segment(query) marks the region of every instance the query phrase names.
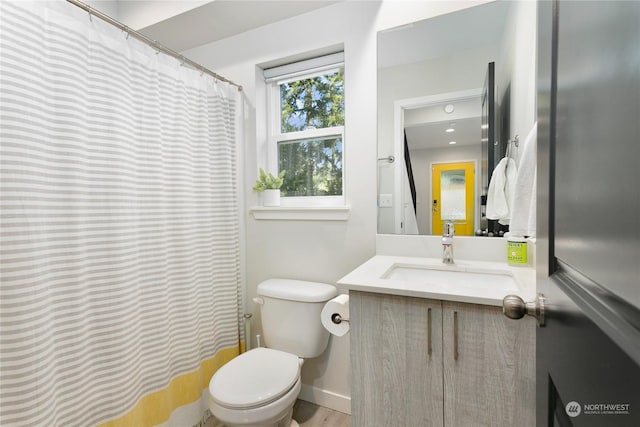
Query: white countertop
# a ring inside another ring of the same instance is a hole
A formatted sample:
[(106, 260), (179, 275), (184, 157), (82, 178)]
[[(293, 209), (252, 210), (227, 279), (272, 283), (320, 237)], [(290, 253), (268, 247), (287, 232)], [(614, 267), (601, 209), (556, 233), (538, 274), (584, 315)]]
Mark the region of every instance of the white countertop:
[[(502, 299), (509, 293), (518, 295), (526, 301), (534, 300), (536, 287), (535, 280), (535, 269), (530, 267), (511, 266), (505, 262), (458, 260), (452, 265), (446, 265), (442, 263), (442, 259), (418, 257), (376, 255), (342, 278), (337, 282), (340, 289), (444, 300), (485, 305), (502, 306)], [(473, 284), (431, 284), (414, 280), (406, 280), (385, 278), (392, 268), (400, 266), (414, 266), (418, 268), (423, 267), (440, 271), (465, 272), (474, 273), (481, 272), (512, 276), (516, 283), (519, 291), (511, 292), (506, 292), (501, 287), (493, 288), (489, 286), (473, 286)]]

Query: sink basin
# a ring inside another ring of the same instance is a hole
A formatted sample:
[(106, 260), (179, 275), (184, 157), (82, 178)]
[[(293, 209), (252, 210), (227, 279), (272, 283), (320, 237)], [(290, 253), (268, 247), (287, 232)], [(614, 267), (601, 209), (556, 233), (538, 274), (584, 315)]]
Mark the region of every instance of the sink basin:
[(510, 271), (472, 269), (468, 269), (455, 266), (417, 265), (395, 264), (386, 271), (381, 278), (395, 280), (404, 281), (417, 286), (427, 286), (431, 289), (446, 291), (451, 289), (472, 291), (487, 290), (509, 293), (514, 293), (519, 291), (518, 285)]

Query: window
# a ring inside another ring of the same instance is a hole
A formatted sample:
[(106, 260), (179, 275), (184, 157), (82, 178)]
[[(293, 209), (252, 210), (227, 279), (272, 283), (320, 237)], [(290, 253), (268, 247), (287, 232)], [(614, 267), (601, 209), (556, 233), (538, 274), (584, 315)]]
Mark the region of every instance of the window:
[(344, 204), (344, 159), (343, 155), (344, 141), (344, 74), (342, 62), (342, 54), (336, 54), (288, 65), (275, 69), (265, 70), (269, 91), (270, 118), (269, 129), (268, 165), (271, 170), (279, 173), (284, 170), (284, 182), (281, 189), (283, 205), (294, 206), (337, 205)]

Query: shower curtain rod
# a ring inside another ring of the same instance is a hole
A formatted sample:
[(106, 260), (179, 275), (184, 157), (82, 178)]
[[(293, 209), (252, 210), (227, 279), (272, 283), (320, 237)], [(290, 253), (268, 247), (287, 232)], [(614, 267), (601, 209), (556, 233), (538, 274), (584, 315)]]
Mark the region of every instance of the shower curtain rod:
[(78, 0), (65, 0), (68, 2), (86, 11), (91, 15), (95, 16), (127, 33), (127, 34), (132, 36), (156, 49), (180, 60), (182, 64), (186, 64), (193, 68), (209, 75), (220, 81), (225, 82), (237, 87), (238, 91), (242, 91), (242, 86), (234, 82), (219, 75), (205, 67), (191, 60), (169, 48), (135, 30), (134, 30), (118, 21), (84, 3)]

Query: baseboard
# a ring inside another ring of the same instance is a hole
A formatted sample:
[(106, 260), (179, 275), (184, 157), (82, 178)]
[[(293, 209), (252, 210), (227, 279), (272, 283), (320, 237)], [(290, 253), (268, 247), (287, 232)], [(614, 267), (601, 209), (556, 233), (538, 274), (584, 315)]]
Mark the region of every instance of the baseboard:
[(303, 384), (299, 395), (299, 399), (321, 406), (347, 414), (351, 415), (351, 400), (349, 396), (342, 395), (326, 390)]

